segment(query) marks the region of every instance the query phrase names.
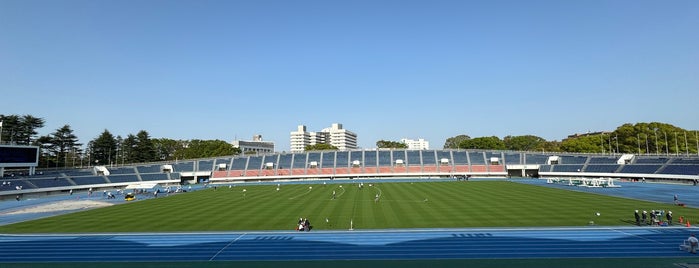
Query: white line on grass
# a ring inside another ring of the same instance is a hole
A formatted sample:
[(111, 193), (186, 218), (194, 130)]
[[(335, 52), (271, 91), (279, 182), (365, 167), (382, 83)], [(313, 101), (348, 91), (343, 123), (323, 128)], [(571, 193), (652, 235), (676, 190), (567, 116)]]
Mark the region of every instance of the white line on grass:
[(336, 197), (336, 199), (343, 195), (345, 192), (345, 191), (344, 187), (337, 187), (339, 188), (343, 191), (339, 193)]
[(304, 196), (308, 194), (312, 191), (312, 186), (310, 186), (306, 192), (294, 197), (290, 197), (289, 199), (293, 199)]

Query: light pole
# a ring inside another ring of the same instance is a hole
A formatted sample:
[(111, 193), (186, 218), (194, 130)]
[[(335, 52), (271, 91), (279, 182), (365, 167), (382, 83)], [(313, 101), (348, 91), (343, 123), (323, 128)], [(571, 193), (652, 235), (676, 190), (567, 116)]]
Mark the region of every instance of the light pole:
[(664, 130), (663, 134), (664, 132), (665, 141), (666, 155), (669, 155), (669, 149), (666, 132)]
[(638, 152), (639, 156), (641, 154), (640, 141), (640, 134), (637, 133), (637, 142)]
[(676, 150), (676, 155), (679, 155), (679, 151), (678, 142), (677, 132), (675, 132), (675, 136)]
[(645, 134), (646, 150), (646, 154), (649, 154), (649, 145), (648, 138), (648, 134)]
[(656, 154), (659, 155), (660, 155), (660, 153), (658, 145), (657, 128), (654, 128), (655, 140)]
[(688, 148), (687, 137), (687, 133), (685, 130), (684, 134), (685, 144), (686, 154), (687, 156), (689, 155)]
[(616, 148), (616, 153), (620, 153), (619, 150), (618, 134), (615, 134)]
[(604, 133), (600, 134), (600, 143), (602, 151), (602, 154), (606, 153), (605, 152), (605, 147), (603, 137), (604, 134), (602, 134)]

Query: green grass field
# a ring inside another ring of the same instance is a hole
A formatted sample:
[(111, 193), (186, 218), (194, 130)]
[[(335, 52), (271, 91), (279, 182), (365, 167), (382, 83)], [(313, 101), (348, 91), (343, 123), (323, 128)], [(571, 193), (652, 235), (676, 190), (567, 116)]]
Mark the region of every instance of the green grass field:
[[(364, 184), (363, 190), (355, 184), (340, 184), (282, 185), (278, 191), (276, 185), (221, 187), (174, 195), (3, 226), (0, 226), (1, 233), (67, 233), (106, 232), (165, 232), (251, 230), (293, 230), (299, 217), (309, 218), (315, 230), (349, 229), (351, 221), (354, 229), (490, 227), (553, 226), (587, 226), (591, 220), (597, 225), (632, 225), (634, 209), (645, 210), (657, 209), (673, 211), (676, 219), (682, 216), (691, 220), (698, 218), (699, 210), (657, 203), (563, 190), (503, 181), (433, 182)], [(332, 199), (332, 191), (336, 192), (336, 199)], [(380, 195), (379, 201), (375, 202), (376, 194)]]

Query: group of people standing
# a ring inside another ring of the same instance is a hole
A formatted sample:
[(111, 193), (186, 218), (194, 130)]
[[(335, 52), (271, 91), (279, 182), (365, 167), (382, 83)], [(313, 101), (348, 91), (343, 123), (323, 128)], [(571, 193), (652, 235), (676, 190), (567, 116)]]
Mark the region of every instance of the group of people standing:
[(635, 210), (634, 215), (635, 220), (637, 226), (646, 225), (661, 225), (663, 221), (662, 220), (663, 214), (666, 219), (667, 225), (672, 225), (673, 218), (672, 211), (665, 212), (661, 210), (651, 210), (651, 214), (644, 210), (639, 215), (639, 210)]
[(299, 218), (299, 220), (296, 229), (298, 231), (310, 231), (312, 228), (308, 219), (306, 218)]

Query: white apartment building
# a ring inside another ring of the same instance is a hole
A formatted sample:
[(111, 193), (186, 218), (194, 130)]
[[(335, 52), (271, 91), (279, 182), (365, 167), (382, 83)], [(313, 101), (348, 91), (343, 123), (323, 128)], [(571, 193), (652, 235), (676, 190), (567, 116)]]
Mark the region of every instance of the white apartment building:
[(407, 139), (408, 138), (404, 138), (400, 141), (406, 144), (410, 150), (425, 150), (429, 149), (429, 142), (421, 138), (417, 140)]
[(305, 146), (311, 144), (311, 140), (310, 133), (306, 131), (306, 126), (302, 125), (297, 126), (297, 131), (292, 131), (290, 134), (290, 150), (293, 154), (293, 152), (302, 152), (305, 150)]
[(352, 150), (357, 148), (357, 134), (343, 128), (342, 124), (334, 123), (328, 128), (326, 128), (318, 132), (308, 132), (305, 125), (298, 125), (297, 131), (290, 132), (290, 140), (291, 144), (290, 148), (291, 152), (304, 152), (306, 145), (329, 144), (336, 147), (340, 150)]
[(274, 142), (264, 141), (263, 142), (262, 135), (254, 135), (252, 141), (247, 141), (235, 140), (231, 143), (235, 147), (241, 149), (243, 154), (251, 152), (262, 153), (274, 153)]

